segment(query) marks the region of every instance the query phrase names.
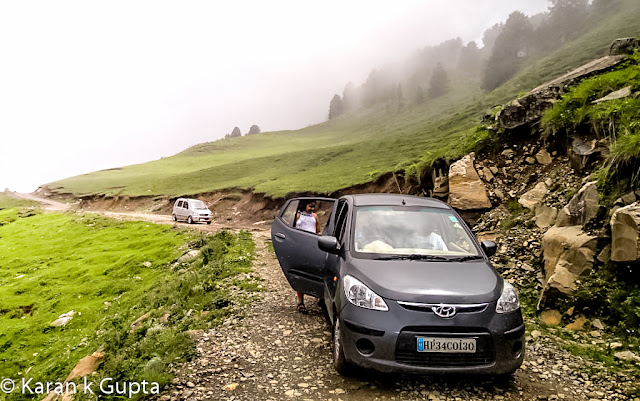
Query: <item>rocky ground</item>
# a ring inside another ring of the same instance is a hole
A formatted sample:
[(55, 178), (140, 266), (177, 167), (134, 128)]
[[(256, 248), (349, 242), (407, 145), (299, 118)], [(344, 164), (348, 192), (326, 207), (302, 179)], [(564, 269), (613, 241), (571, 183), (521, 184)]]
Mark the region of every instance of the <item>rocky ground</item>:
[(558, 348), (555, 340), (536, 330), (527, 335), (527, 355), (523, 366), (510, 381), (504, 382), (491, 377), (477, 376), (413, 376), (379, 373), (361, 370), (348, 377), (339, 376), (331, 367), (330, 330), (322, 311), (313, 298), (307, 300), (310, 314), (303, 315), (295, 311), (295, 296), (285, 279), (273, 254), (268, 250), (269, 232), (261, 229), (254, 231), (256, 247), (255, 271), (264, 279), (267, 291), (260, 293), (257, 301), (240, 307), (241, 317), (229, 320), (223, 325), (210, 331), (194, 333), (198, 354), (197, 358), (179, 369), (173, 382), (157, 399), (162, 401), (185, 400), (274, 400), (291, 399), (314, 400), (588, 400), (626, 400), (624, 393), (637, 379), (624, 374), (610, 374), (596, 364), (570, 354)]

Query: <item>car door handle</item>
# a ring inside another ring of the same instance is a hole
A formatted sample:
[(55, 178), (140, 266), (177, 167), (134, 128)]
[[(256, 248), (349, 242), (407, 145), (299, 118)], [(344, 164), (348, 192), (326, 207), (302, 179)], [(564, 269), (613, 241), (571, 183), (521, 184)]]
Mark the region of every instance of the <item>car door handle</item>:
[(282, 240), (286, 239), (286, 236), (282, 233), (276, 233), (275, 236), (277, 239), (281, 239)]

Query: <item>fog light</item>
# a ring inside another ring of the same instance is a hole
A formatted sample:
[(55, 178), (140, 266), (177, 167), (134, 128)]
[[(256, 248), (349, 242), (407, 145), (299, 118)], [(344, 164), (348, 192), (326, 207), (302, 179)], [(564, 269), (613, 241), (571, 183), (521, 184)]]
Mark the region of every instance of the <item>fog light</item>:
[(514, 356), (516, 359), (520, 357), (523, 349), (523, 346), (522, 341), (517, 341), (513, 343), (512, 349)]
[(363, 338), (356, 340), (356, 347), (359, 353), (365, 356), (368, 356), (374, 353), (375, 347), (373, 343), (370, 340)]

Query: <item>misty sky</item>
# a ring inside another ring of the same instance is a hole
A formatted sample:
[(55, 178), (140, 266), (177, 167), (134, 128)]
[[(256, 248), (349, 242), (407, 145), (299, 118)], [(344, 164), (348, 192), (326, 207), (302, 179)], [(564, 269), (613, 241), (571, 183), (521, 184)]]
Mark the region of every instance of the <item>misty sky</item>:
[(548, 10), (548, 0), (410, 0), (238, 1), (221, 2), (211, 1), (40, 1), (0, 1), (0, 190), (33, 191), (41, 184), (97, 170), (150, 161), (179, 152), (192, 145), (221, 138), (237, 125), (244, 135), (254, 123), (264, 131), (295, 129), (325, 121), (331, 96), (342, 93), (345, 83), (362, 84), (372, 69), (405, 60), (414, 50), (456, 37), (480, 43), (484, 30), (498, 22), (504, 22), (511, 11), (519, 10), (529, 15)]

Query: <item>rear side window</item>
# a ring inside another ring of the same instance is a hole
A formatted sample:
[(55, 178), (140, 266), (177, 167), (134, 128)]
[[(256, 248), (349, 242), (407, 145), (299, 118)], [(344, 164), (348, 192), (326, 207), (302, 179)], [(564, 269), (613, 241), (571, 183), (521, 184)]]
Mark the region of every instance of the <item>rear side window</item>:
[(182, 201), (178, 201), (176, 205), (176, 207), (180, 207), (178, 208), (182, 207)]

